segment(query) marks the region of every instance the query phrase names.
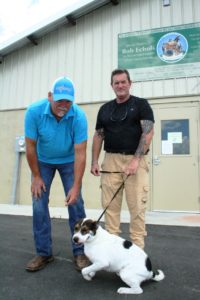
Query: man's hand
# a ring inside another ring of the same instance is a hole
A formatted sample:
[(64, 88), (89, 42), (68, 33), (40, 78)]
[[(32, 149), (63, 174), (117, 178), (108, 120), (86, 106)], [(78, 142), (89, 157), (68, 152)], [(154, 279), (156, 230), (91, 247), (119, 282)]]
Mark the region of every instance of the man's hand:
[(71, 205), (75, 204), (77, 200), (80, 193), (80, 190), (74, 187), (72, 187), (70, 191), (69, 191), (67, 196), (66, 197), (65, 202), (65, 206)]
[(39, 199), (41, 197), (42, 191), (46, 192), (46, 187), (44, 183), (44, 182), (41, 177), (33, 177), (31, 185), (31, 189), (32, 195), (34, 198)]
[(128, 166), (125, 167), (124, 172), (126, 175), (135, 175), (137, 172), (139, 165), (139, 163), (140, 159), (136, 157), (135, 156)]
[(92, 158), (91, 173), (95, 176), (100, 176), (100, 170), (98, 162), (98, 160), (101, 150), (104, 138), (104, 129), (102, 128), (97, 130), (96, 130), (93, 138), (92, 151)]
[(99, 162), (95, 162), (93, 163), (92, 164), (91, 169), (91, 173), (95, 176), (100, 176), (100, 169), (98, 163)]

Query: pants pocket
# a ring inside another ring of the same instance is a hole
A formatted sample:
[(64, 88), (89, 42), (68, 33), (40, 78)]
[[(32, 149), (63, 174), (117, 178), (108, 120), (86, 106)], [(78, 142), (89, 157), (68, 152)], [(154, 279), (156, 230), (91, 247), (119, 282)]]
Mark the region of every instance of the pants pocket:
[(149, 172), (149, 161), (147, 157), (143, 156), (140, 161), (140, 167), (144, 169), (148, 172)]

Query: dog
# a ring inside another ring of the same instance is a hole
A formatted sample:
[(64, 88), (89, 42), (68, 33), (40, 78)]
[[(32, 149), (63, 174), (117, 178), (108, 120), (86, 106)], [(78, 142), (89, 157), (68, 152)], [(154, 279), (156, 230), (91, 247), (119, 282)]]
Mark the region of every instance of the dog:
[(148, 280), (160, 281), (164, 279), (165, 275), (161, 270), (153, 271), (150, 259), (143, 250), (133, 243), (118, 236), (111, 234), (100, 226), (97, 221), (86, 218), (80, 220), (75, 224), (74, 233), (72, 237), (74, 243), (79, 244), (84, 244), (84, 252), (92, 264), (82, 269), (83, 278), (89, 281), (94, 277), (97, 271), (104, 270), (110, 272), (114, 272), (130, 287), (121, 287), (116, 291), (120, 294), (140, 294), (144, 292), (141, 287), (141, 283)]

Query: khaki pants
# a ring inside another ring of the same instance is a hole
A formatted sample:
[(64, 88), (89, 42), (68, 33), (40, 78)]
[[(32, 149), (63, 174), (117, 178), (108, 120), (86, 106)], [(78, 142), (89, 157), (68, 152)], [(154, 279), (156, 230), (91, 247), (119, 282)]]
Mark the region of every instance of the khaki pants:
[[(123, 195), (123, 191), (125, 194), (126, 200), (130, 215), (130, 225), (129, 229), (130, 235), (130, 239), (136, 244), (143, 249), (144, 247), (144, 238), (147, 234), (145, 228), (145, 213), (147, 205), (148, 194), (149, 188), (149, 169), (147, 161), (147, 157), (145, 156), (140, 160), (140, 164), (136, 175), (130, 175), (126, 180), (126, 175), (122, 173), (117, 174), (115, 173), (108, 173), (110, 174), (103, 173), (101, 177), (102, 199), (102, 204), (103, 208), (107, 207), (113, 196), (119, 187), (125, 180), (124, 187), (118, 193), (111, 203), (106, 211), (105, 216), (105, 225), (106, 229), (111, 233), (118, 235), (120, 234), (120, 215), (122, 203)], [(118, 171), (123, 172), (126, 165), (133, 159), (133, 155), (127, 155), (111, 153), (106, 153), (102, 165), (102, 170), (107, 171), (113, 172)]]

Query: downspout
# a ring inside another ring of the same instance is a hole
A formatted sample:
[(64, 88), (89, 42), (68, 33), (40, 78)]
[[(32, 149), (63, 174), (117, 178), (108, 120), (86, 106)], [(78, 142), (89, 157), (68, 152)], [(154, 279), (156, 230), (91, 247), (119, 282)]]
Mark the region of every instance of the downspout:
[(11, 196), (11, 204), (15, 205), (16, 204), (17, 192), (17, 188), (19, 180), (20, 163), (21, 159), (21, 155), (24, 151), (25, 153), (25, 140), (24, 136), (17, 136), (15, 142), (15, 163), (13, 175), (12, 193)]

